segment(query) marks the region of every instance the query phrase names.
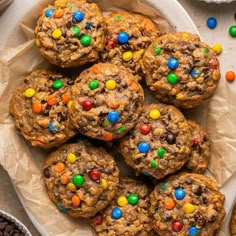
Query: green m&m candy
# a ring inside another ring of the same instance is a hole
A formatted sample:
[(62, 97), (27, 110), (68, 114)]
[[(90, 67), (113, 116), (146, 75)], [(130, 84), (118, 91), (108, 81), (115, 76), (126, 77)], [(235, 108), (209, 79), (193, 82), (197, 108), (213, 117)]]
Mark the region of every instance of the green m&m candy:
[(234, 25), (229, 28), (229, 33), (232, 37), (236, 37), (236, 25)]
[(80, 40), (80, 43), (84, 46), (89, 46), (91, 43), (91, 39), (92, 41), (91, 36), (85, 34), (85, 35), (82, 36)]
[(92, 90), (96, 89), (99, 85), (99, 83), (96, 79), (92, 79), (92, 81), (91, 79), (88, 85), (91, 90)]
[(178, 78), (176, 74), (172, 73), (170, 73), (169, 75), (168, 73), (167, 79), (168, 83), (172, 84), (176, 84), (178, 80)]
[(52, 85), (53, 88), (55, 89), (59, 89), (63, 86), (63, 82), (60, 80), (55, 80)]
[(72, 181), (75, 186), (78, 187), (82, 186), (84, 182), (84, 177), (82, 175), (78, 174), (76, 174), (75, 176), (74, 174)]
[(128, 203), (132, 205), (136, 205), (138, 202), (139, 198), (137, 194), (130, 194), (128, 197)]
[(74, 33), (74, 37), (79, 37), (80, 33), (80, 30), (78, 26), (74, 25), (73, 27), (72, 25), (72, 29)]

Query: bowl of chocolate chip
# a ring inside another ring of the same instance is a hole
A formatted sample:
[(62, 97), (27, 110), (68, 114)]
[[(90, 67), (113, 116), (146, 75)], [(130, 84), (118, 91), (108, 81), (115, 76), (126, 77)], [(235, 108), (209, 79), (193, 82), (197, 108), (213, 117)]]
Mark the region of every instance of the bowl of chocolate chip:
[(0, 211), (0, 236), (32, 236), (32, 235), (25, 225), (13, 216), (10, 214), (1, 210)]

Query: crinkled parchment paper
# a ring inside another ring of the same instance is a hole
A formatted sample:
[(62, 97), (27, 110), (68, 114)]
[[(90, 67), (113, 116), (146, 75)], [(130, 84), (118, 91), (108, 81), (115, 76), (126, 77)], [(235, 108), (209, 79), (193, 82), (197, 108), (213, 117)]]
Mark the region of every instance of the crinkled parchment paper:
[[(29, 40), (16, 48), (10, 48), (3, 51), (0, 55), (0, 158), (0, 163), (6, 169), (10, 176), (22, 202), (29, 215), (43, 235), (55, 235), (59, 236), (74, 235), (87, 236), (94, 235), (92, 230), (89, 226), (81, 220), (72, 218), (60, 212), (52, 202), (48, 198), (42, 178), (42, 166), (47, 154), (45, 150), (30, 147), (15, 128), (12, 117), (9, 114), (9, 104), (13, 92), (24, 77), (26, 75), (36, 68), (44, 68), (50, 66), (39, 54), (38, 50), (34, 45), (34, 39), (33, 30), (41, 8), (45, 7), (48, 3), (53, 2), (48, 0), (41, 0), (24, 18), (21, 23), (22, 29)], [(212, 99), (208, 101), (203, 105), (190, 111), (184, 112), (187, 116), (201, 123), (201, 125), (207, 129), (211, 139), (212, 155), (209, 170), (221, 186), (236, 170), (236, 123), (235, 125), (236, 115), (235, 107), (236, 101), (236, 93), (229, 88), (222, 80), (217, 91)], [(145, 1), (133, 0), (95, 0), (104, 11), (108, 11), (112, 8), (121, 8), (132, 11), (140, 12), (149, 16), (156, 20), (163, 32), (170, 32), (171, 28), (155, 9), (145, 4)], [(149, 94), (148, 100), (154, 100)]]

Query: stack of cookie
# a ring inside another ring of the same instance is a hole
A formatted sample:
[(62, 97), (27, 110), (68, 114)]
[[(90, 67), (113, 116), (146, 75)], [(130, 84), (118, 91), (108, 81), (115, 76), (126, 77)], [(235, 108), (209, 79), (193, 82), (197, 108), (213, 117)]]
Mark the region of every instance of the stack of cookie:
[[(63, 68), (82, 67), (81, 75), (66, 76), (66, 70), (60, 69), (34, 71), (26, 77), (13, 96), (9, 112), (15, 117), (15, 125), (32, 145), (44, 148), (55, 148), (47, 158), (42, 172), (50, 198), (60, 210), (74, 217), (88, 218), (98, 235), (155, 235), (155, 231), (160, 235), (213, 235), (220, 229), (224, 216), (224, 195), (220, 193), (215, 182), (211, 179), (203, 175), (208, 165), (210, 153), (208, 136), (197, 123), (184, 117), (179, 108), (192, 108), (201, 104), (215, 92), (220, 78), (219, 63), (213, 50), (196, 35), (189, 33), (170, 33), (162, 35), (155, 23), (143, 15), (123, 11), (113, 12), (104, 18), (96, 4), (80, 0), (57, 0), (42, 10), (35, 29), (36, 45), (43, 56), (52, 64)], [(103, 148), (114, 142), (126, 163), (136, 171), (137, 175), (152, 179), (155, 187), (133, 178), (121, 177), (114, 157)], [(158, 100), (153, 99), (152, 104), (144, 105), (144, 91), (139, 82), (142, 78), (146, 79), (146, 84)], [(76, 143), (67, 142), (78, 133), (83, 134), (87, 139)], [(178, 175), (170, 175), (179, 171)]]

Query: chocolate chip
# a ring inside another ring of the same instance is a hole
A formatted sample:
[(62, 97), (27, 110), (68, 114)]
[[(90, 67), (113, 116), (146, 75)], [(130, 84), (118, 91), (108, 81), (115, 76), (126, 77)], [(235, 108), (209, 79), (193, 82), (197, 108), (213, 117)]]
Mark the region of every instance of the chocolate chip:
[(198, 211), (194, 214), (194, 218), (198, 225), (203, 226), (205, 225), (206, 221), (203, 215)]
[(122, 45), (122, 48), (126, 51), (132, 50), (131, 49), (131, 48), (129, 44), (126, 44)]
[(51, 108), (51, 106), (47, 105), (44, 110), (43, 113), (45, 116), (48, 116), (50, 112)]
[(141, 163), (142, 159), (143, 158), (137, 158), (133, 160), (135, 165), (137, 165)]
[(72, 79), (68, 79), (67, 82), (68, 85), (73, 85), (74, 84), (74, 80)]
[(165, 140), (170, 144), (174, 144), (176, 142), (176, 138), (175, 134), (171, 133), (173, 132), (168, 131), (165, 135)]
[(172, 219), (171, 214), (170, 212), (165, 212), (162, 217), (164, 221), (168, 222), (169, 221)]
[(203, 141), (205, 142), (208, 141), (208, 138), (205, 134), (203, 137)]
[(58, 116), (58, 122), (62, 122), (66, 120), (67, 120), (67, 115), (62, 113), (59, 113)]
[(49, 167), (44, 168), (44, 172), (43, 170), (44, 175), (46, 178), (50, 178), (50, 171)]
[(208, 200), (206, 196), (202, 196), (200, 199), (203, 204), (208, 204)]
[(116, 83), (120, 84), (121, 83), (121, 79), (119, 78), (117, 78), (115, 79)]
[(72, 24), (71, 20), (70, 22), (69, 20), (66, 24), (67, 29), (68, 28), (71, 28)]
[(28, 79), (24, 79), (24, 83), (27, 84), (29, 83), (29, 80)]
[(198, 186), (194, 185), (192, 189), (193, 193), (197, 195), (197, 196), (201, 196), (203, 191), (202, 192), (202, 188), (199, 184)]
[(191, 178), (186, 178), (186, 181), (184, 181), (188, 184), (192, 184), (192, 182), (193, 182)]

